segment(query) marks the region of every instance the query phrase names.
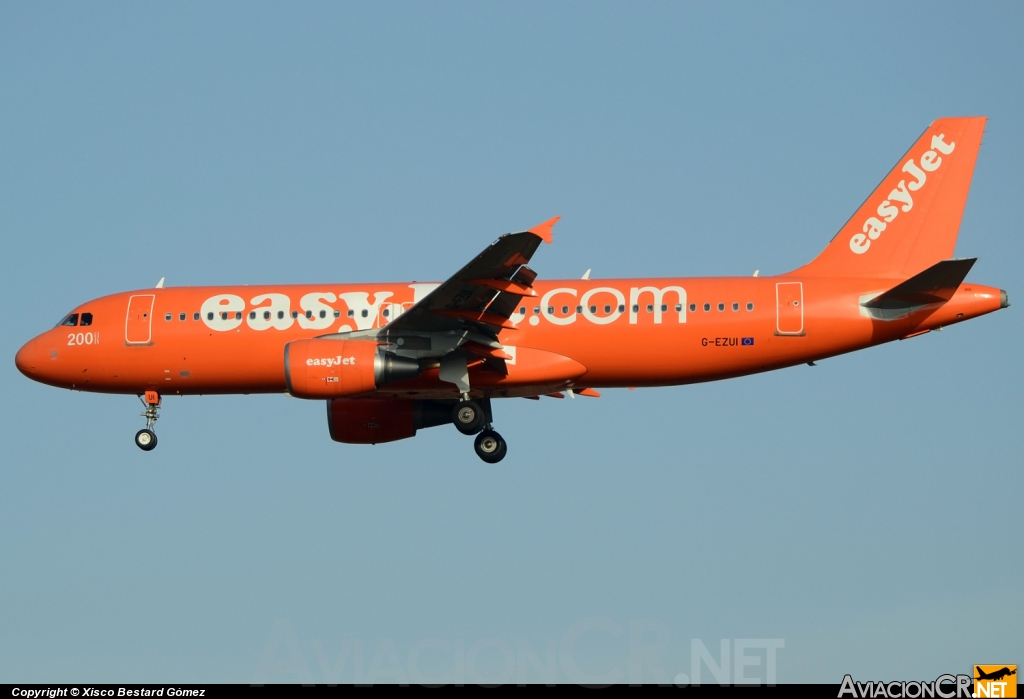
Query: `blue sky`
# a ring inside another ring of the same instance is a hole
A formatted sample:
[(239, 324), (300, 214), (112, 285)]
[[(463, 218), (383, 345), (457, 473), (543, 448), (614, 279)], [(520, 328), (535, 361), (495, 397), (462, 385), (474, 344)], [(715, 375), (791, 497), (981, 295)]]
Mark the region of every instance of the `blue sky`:
[[(956, 252), (980, 258), (969, 278), (1024, 298), (1020, 220), (1024, 127), (1024, 12), (1017, 4), (477, 3), (4, 4), (0, 6), (0, 288), (4, 299), (0, 492), (0, 681), (241, 681), (365, 679), (539, 679), (521, 651), (553, 652), (558, 678), (630, 677), (632, 654), (652, 643), (667, 678), (690, 672), (694, 638), (720, 660), (720, 640), (781, 639), (777, 680), (924, 679), (979, 663), (1024, 661), (1020, 585), (1024, 562), (1019, 509), (1024, 451), (1020, 305), (951, 329), (805, 367), (708, 385), (605, 393), (600, 400), (507, 401), (494, 406), (510, 455), (497, 467), (482, 465), (454, 428), (436, 428), (405, 442), (366, 448), (330, 442), (322, 404), (275, 396), (179, 398), (165, 401), (156, 452), (141, 453), (130, 438), (142, 424), (135, 398), (71, 393), (32, 383), (13, 367), (16, 349), (85, 299), (167, 280), (167, 285), (444, 279), (500, 234), (562, 215), (554, 245), (541, 248), (533, 265), (544, 278), (717, 275), (786, 272), (815, 256), (927, 125), (940, 116), (984, 114), (990, 118)], [(766, 654), (746, 674), (764, 679)]]

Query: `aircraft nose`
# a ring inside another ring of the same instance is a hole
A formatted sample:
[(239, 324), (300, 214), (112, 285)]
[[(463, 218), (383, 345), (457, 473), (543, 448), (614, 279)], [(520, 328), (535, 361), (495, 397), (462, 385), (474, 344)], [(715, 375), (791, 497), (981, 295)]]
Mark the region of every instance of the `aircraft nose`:
[(37, 378), (41, 370), (45, 356), (45, 351), (39, 338), (35, 338), (24, 345), (17, 353), (15, 359), (15, 363), (20, 372), (30, 378)]

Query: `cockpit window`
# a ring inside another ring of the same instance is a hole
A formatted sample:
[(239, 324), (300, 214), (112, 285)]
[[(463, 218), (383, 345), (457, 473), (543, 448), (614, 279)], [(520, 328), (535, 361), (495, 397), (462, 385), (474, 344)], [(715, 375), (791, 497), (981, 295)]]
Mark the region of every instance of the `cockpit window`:
[(93, 321), (93, 315), (87, 312), (83, 312), (80, 317), (80, 326), (90, 326)]
[(80, 314), (74, 313), (65, 317), (59, 324), (59, 326), (69, 326), (73, 327), (78, 325), (79, 315)]

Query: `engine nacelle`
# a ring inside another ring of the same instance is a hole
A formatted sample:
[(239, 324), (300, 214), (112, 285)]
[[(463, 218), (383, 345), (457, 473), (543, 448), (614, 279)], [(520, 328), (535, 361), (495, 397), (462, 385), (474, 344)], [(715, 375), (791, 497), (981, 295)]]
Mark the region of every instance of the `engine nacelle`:
[(328, 422), (331, 438), (335, 441), (354, 444), (375, 444), (399, 440), (415, 436), (417, 430), (452, 422), (452, 411), (455, 401), (402, 400), (398, 399), (340, 398), (327, 401)]
[(417, 360), (400, 357), (387, 352), (374, 341), (358, 340), (305, 339), (287, 343), (284, 355), (286, 385), (289, 393), (295, 397), (317, 399), (356, 395), (373, 391), (386, 383), (418, 377), (420, 370)]

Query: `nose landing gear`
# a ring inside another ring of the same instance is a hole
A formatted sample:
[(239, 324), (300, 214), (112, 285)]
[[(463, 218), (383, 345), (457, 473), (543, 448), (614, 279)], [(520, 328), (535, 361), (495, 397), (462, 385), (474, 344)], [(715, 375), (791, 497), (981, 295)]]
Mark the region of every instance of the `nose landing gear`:
[(483, 405), (467, 397), (453, 406), (452, 420), (457, 429), (463, 434), (470, 436), (477, 435), (474, 441), (474, 449), (479, 458), (485, 462), (492, 464), (500, 462), (505, 456), (507, 452), (507, 443), (500, 435), (492, 429), (489, 403)]
[(138, 447), (145, 451), (152, 451), (157, 445), (157, 437), (153, 429), (158, 418), (158, 412), (161, 402), (159, 394), (154, 391), (146, 391), (144, 396), (139, 396), (145, 407), (145, 411), (139, 415), (146, 418), (146, 428), (138, 431), (135, 436), (135, 442)]

